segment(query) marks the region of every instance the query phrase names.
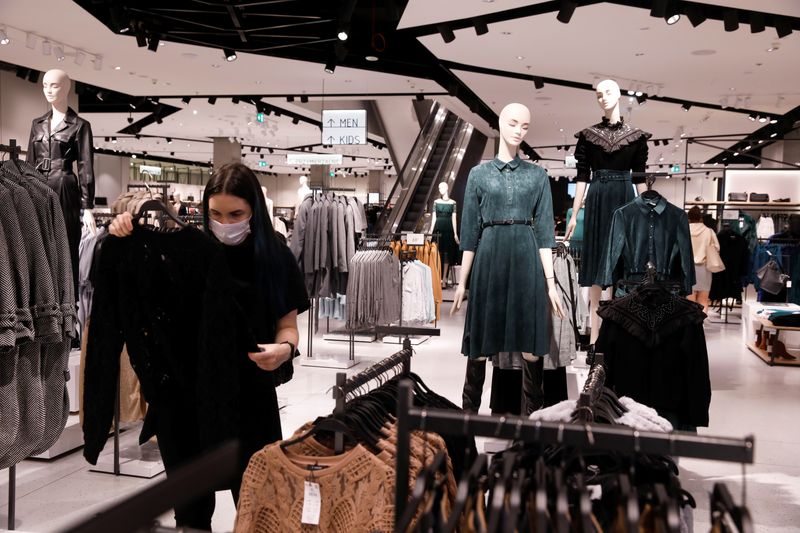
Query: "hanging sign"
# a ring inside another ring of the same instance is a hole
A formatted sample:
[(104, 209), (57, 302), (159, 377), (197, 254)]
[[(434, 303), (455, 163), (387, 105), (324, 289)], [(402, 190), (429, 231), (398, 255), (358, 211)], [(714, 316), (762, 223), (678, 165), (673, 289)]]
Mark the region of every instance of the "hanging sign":
[(406, 241), (408, 245), (415, 245), (417, 246), (425, 244), (425, 235), (420, 233), (411, 233), (406, 235)]
[(322, 128), (321, 143), (327, 145), (361, 145), (367, 143), (367, 127), (366, 110), (361, 109), (357, 110), (323, 110), (322, 117)]
[(322, 154), (300, 153), (291, 153), (286, 155), (287, 165), (341, 165), (343, 162), (343, 158), (342, 154)]

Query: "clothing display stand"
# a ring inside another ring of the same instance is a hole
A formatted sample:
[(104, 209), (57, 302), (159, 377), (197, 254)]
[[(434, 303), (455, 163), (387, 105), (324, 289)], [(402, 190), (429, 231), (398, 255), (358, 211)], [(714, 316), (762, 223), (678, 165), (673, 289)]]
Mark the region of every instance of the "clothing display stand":
[[(336, 374), (336, 384), (333, 390), (333, 397), (335, 401), (334, 415), (343, 414), (348, 397), (369, 382), (401, 367), (400, 374), (406, 377), (410, 372), (410, 363), (413, 351), (410, 341), (405, 340), (402, 350), (372, 365), (363, 371), (348, 379), (346, 373), (342, 372)], [(335, 433), (334, 442), (334, 450), (337, 455), (344, 452), (344, 436), (340, 433)]]
[(439, 409), (420, 409), (413, 406), (413, 384), (404, 379), (400, 384), (397, 412), (397, 450), (395, 515), (397, 524), (403, 515), (408, 501), (409, 486), (410, 434), (412, 430), (429, 431), (443, 435), (488, 436), (542, 444), (556, 444), (569, 446), (585, 451), (616, 451), (723, 461), (750, 464), (754, 462), (754, 439), (752, 435), (741, 439), (704, 436), (683, 432), (664, 433), (634, 430), (629, 428), (599, 424), (576, 424), (533, 421), (525, 417), (509, 416), (499, 417), (462, 413)]
[[(16, 465), (11, 465), (8, 470), (8, 476), (9, 480), (8, 489), (8, 530), (15, 530), (15, 512), (16, 490)], [(0, 152), (7, 152), (11, 160), (17, 161), (22, 148), (17, 144), (15, 139), (9, 139), (9, 145), (0, 145)]]

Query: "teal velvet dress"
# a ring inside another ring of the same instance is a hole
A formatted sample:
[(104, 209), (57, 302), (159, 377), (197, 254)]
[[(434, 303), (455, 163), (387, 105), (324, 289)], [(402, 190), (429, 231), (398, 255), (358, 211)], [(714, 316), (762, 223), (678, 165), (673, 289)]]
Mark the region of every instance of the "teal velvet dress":
[[(475, 252), (469, 286), (469, 298), (461, 353), (472, 358), (493, 356), (502, 352), (525, 352), (545, 356), (550, 348), (550, 332), (548, 325), (549, 301), (539, 253), (539, 248), (549, 248), (555, 245), (551, 189), (545, 169), (517, 158), (507, 163), (496, 159), (473, 168), (470, 173), (465, 192), (461, 226), (461, 250)], [(532, 220), (532, 225), (517, 224), (482, 227), (487, 221)]]
[(458, 246), (455, 240), (455, 234), (453, 228), (453, 222), (452, 218), (455, 210), (456, 204), (451, 202), (435, 202), (434, 206), (436, 217), (436, 221), (432, 232), (439, 235), (438, 246), (440, 257), (442, 263), (454, 264), (458, 257)]

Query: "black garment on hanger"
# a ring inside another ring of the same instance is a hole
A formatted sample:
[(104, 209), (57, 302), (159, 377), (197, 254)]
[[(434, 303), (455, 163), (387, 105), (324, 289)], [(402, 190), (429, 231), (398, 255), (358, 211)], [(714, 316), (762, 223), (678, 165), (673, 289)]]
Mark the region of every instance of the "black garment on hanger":
[(729, 298), (742, 299), (743, 280), (749, 273), (750, 253), (747, 242), (744, 237), (736, 233), (729, 226), (720, 231), (717, 236), (720, 244), (720, 256), (726, 269), (713, 275), (709, 298), (713, 301), (717, 301)]
[(659, 285), (645, 285), (626, 296), (601, 305), (598, 314), (603, 320), (599, 336), (595, 346), (597, 351), (605, 354), (606, 385), (620, 397), (627, 396), (662, 413), (674, 414), (680, 426), (708, 426), (708, 413), (711, 396), (707, 349), (703, 326), (705, 315), (699, 305), (673, 294)]

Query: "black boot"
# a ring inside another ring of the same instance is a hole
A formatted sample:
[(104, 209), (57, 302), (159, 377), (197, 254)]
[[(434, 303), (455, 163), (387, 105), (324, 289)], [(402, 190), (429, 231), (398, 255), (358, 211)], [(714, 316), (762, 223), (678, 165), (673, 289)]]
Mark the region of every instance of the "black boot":
[(544, 399), (543, 378), (544, 374), (543, 365), (543, 358), (539, 357), (535, 362), (523, 361), (522, 400), (523, 415), (527, 416), (544, 406)]
[(465, 380), (462, 395), (462, 406), (464, 410), (478, 413), (481, 402), (486, 372), (486, 360), (480, 360), (468, 358), (466, 368)]

